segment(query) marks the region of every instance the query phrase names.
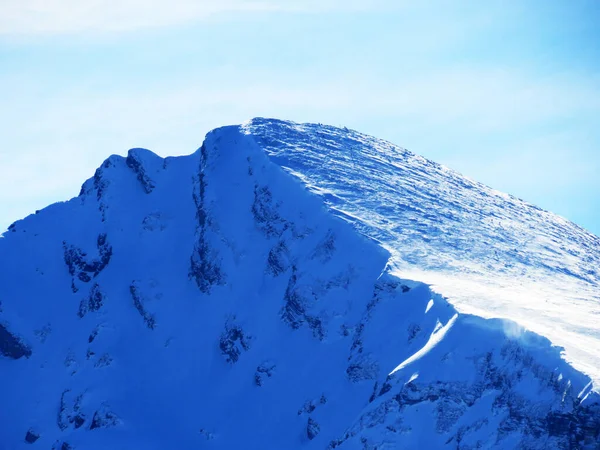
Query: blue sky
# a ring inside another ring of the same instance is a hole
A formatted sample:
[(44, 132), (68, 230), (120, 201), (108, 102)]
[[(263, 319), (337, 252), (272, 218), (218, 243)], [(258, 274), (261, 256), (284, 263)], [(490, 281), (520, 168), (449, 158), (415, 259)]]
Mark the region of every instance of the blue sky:
[(600, 3), (595, 0), (571, 2), (543, 0), (435, 1), (262, 0), (180, 0), (160, 1), (124, 0), (3, 0), (0, 19), (0, 229), (46, 204), (76, 196), (82, 183), (109, 154), (125, 154), (130, 147), (146, 147), (163, 156), (191, 153), (200, 145), (207, 130), (261, 116), (346, 126), (389, 140), (483, 182), (564, 216), (600, 235)]

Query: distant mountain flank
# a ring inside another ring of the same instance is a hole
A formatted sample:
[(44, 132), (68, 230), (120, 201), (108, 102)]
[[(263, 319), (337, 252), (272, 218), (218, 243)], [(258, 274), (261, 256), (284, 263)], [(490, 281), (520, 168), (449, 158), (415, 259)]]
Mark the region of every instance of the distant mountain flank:
[(600, 449), (600, 396), (595, 385), (600, 379), (599, 271), (600, 239), (564, 219), (467, 179), (450, 170), (386, 142), (347, 129), (258, 118), (239, 126), (223, 127), (210, 132), (199, 150), (189, 156), (162, 158), (145, 149), (131, 149), (126, 157), (112, 155), (83, 186), (79, 195), (14, 223), (0, 239), (0, 375), (0, 449), (37, 448), (54, 449), (294, 449), (471, 448)]

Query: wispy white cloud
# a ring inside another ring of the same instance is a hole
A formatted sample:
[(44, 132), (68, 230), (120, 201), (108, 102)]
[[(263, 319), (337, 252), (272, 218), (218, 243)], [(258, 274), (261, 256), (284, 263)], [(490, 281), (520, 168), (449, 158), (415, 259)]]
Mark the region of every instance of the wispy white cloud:
[(0, 6), (0, 35), (19, 35), (92, 32), (98, 33), (128, 31), (148, 28), (170, 26), (203, 20), (219, 14), (230, 13), (299, 12), (325, 12), (334, 10), (357, 11), (374, 8), (381, 1), (369, 2), (353, 0), (289, 0), (283, 1), (269, 0), (98, 0), (4, 0)]

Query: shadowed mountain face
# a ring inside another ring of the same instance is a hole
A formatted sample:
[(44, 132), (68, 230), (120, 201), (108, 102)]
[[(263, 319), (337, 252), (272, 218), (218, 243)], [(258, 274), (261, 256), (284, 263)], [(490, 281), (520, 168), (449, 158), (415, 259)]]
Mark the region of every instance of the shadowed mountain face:
[[(523, 223), (523, 210), (558, 223), (559, 219), (509, 197), (491, 194), (489, 204), (479, 197), (490, 190), (381, 141), (346, 130), (257, 119), (246, 125), (216, 129), (193, 156), (163, 159), (146, 150), (132, 149), (126, 158), (111, 156), (83, 186), (79, 197), (53, 206), (14, 224), (0, 240), (0, 396), (7, 407), (0, 409), (0, 449), (39, 447), (48, 449), (341, 448), (599, 448), (600, 410), (590, 377), (568, 365), (548, 339), (507, 320), (488, 319), (461, 312), (427, 285), (398, 275), (407, 268), (454, 278), (459, 286), (463, 276), (513, 277), (513, 282), (533, 287), (544, 270), (591, 288), (599, 276), (579, 260), (565, 260), (567, 273), (558, 269), (559, 259), (519, 246), (529, 260), (511, 254), (504, 246), (538, 231), (507, 232), (503, 242), (492, 226), (474, 223), (475, 205), (466, 218), (458, 215), (470, 189), (483, 217), (503, 211), (502, 220)], [(597, 257), (597, 239), (563, 220), (563, 230), (572, 230), (577, 242), (556, 235), (557, 245), (585, 247), (591, 262)], [(471, 245), (459, 240), (460, 230), (467, 230)], [(413, 179), (395, 185), (390, 176)], [(495, 266), (490, 253), (502, 247)], [(503, 305), (490, 303), (491, 316)], [(404, 168), (388, 159), (406, 160)], [(530, 271), (517, 277), (520, 266)], [(517, 301), (508, 295), (505, 305)]]

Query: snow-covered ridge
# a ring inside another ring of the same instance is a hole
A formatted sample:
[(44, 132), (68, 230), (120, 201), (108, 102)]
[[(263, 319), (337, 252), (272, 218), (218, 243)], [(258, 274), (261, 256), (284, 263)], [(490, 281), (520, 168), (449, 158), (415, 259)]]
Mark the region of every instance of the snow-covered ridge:
[(242, 127), (266, 150), (272, 160), (303, 182), (310, 191), (321, 196), (332, 211), (351, 223), (363, 234), (379, 241), (392, 255), (391, 264), (399, 276), (426, 282), (451, 300), (460, 311), (487, 317), (509, 318), (551, 339), (552, 343), (566, 348), (566, 358), (600, 384), (600, 239), (573, 223), (535, 206), (471, 180), (447, 168), (390, 143), (350, 130), (316, 124), (299, 124), (270, 119), (254, 119)]
[(370, 232), (356, 233), (360, 215), (352, 225), (333, 215), (320, 196), (311, 195), (273, 159), (274, 140), (266, 147), (254, 127), (271, 136), (295, 124), (257, 120), (243, 127), (226, 127), (210, 132), (201, 148), (191, 156), (163, 159), (144, 149), (132, 149), (126, 158), (111, 156), (83, 186), (79, 197), (49, 207), (13, 225), (0, 241), (0, 398), (0, 448), (104, 449), (357, 448), (597, 448), (600, 432), (600, 397), (592, 391), (592, 379), (567, 364), (549, 340), (512, 322), (463, 314), (425, 284), (396, 276), (389, 264), (390, 255)]

